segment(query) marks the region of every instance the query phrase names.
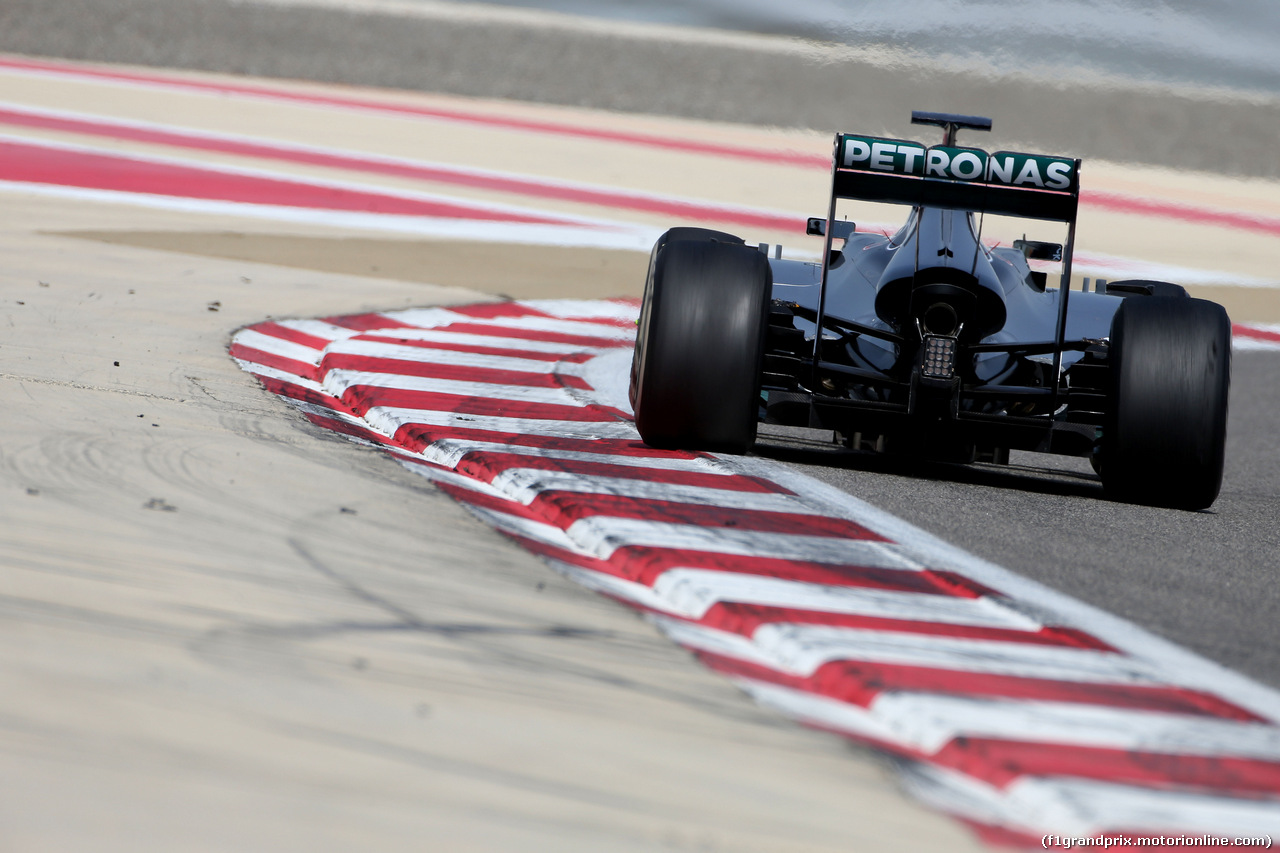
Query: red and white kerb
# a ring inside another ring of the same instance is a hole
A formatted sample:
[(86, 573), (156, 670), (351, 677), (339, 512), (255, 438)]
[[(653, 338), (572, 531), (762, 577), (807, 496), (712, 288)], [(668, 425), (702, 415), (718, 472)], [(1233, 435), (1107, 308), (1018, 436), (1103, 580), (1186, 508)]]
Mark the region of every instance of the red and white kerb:
[(638, 306), (630, 301), (529, 301), (261, 323), (236, 333), (230, 351), (245, 369), (319, 425), (385, 449), (570, 578), (645, 612), (664, 633), (762, 703), (804, 723), (883, 749), (900, 760), (902, 780), (916, 796), (970, 824), (989, 840), (1038, 847), (1044, 835), (1280, 835), (1280, 695), (1124, 622), (961, 551), (858, 500), (765, 459), (655, 450), (641, 443), (626, 410), (625, 386)]

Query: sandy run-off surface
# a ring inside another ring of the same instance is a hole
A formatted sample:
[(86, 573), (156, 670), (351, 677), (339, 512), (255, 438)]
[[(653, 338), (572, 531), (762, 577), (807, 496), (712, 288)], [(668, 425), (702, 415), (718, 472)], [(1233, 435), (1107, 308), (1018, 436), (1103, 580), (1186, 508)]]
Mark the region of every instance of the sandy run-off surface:
[[(967, 849), (964, 830), (903, 800), (879, 763), (853, 755), (836, 739), (799, 729), (755, 707), (728, 683), (705, 671), (630, 612), (569, 583), (397, 464), (319, 431), (268, 394), (226, 352), (233, 330), (266, 319), (492, 299), (478, 290), (603, 295), (631, 290), (641, 255), (613, 250), (523, 250), (472, 242), (420, 241), (414, 232), (295, 222), (300, 208), (195, 210), (165, 195), (111, 196), (18, 181), (2, 185), (0, 290), (7, 332), (0, 344), (3, 436), (3, 698), (0, 702), (0, 848), (8, 850), (724, 850)], [(9, 103), (302, 143), (319, 140), (358, 152), (493, 164), (514, 138), (511, 129), (473, 131), (456, 121), (372, 116), (361, 111), (9, 72), (3, 88)], [(68, 145), (266, 169), (305, 179), (334, 171), (7, 124), (7, 165), (20, 144), (62, 153)], [(369, 94), (376, 100), (494, 115), (492, 105)], [(359, 183), (400, 188), (411, 182), (357, 174)], [(488, 205), (490, 193), (461, 190), (454, 194)]]
[[(322, 432), (267, 394), (226, 353), (234, 330), (270, 318), (325, 316), (512, 297), (635, 295), (648, 242), (668, 223), (701, 221), (811, 253), (794, 227), (825, 204), (827, 137), (435, 96), (0, 57), (0, 301), (8, 330), (0, 343), (3, 532), (4, 697), (0, 702), (0, 847), (17, 850), (257, 849), (638, 850), (965, 850), (976, 843), (958, 826), (900, 797), (880, 761), (760, 710), (624, 609), (573, 586), (395, 463)], [(1155, 264), (1228, 305), (1237, 321), (1280, 323), (1272, 262), (1280, 237), (1280, 196), (1272, 185), (1091, 164), (1081, 225), (1082, 274), (1111, 278)]]

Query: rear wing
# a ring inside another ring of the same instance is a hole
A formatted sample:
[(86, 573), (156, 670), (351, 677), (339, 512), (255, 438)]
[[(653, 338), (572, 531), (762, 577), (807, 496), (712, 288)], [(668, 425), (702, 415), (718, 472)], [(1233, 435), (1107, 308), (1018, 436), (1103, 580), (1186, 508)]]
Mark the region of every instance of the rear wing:
[(1002, 151), (989, 153), (981, 149), (941, 145), (928, 147), (913, 141), (844, 134), (835, 135), (832, 198), (909, 204), (1072, 223), (1077, 219), (1080, 159)]

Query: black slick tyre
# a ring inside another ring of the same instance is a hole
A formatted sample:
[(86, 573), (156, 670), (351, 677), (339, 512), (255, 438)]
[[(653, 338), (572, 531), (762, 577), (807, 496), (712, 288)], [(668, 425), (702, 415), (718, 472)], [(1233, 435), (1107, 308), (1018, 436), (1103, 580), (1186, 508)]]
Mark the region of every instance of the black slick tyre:
[(1224, 309), (1217, 304), (1199, 299), (1156, 296), (1123, 300), (1112, 322), (1110, 347), (1111, 383), (1108, 416), (1104, 427), (1098, 465), (1106, 492), (1118, 500), (1192, 510), (1210, 507), (1219, 493), (1223, 473), (1231, 356), (1231, 325)]
[(638, 431), (645, 443), (656, 447), (714, 450), (743, 454), (754, 444), (759, 407), (760, 376), (772, 281), (768, 261), (762, 253), (741, 243), (711, 239), (677, 239), (659, 243), (654, 252), (638, 329), (630, 392)]
[(724, 232), (698, 227), (681, 226), (669, 229), (660, 236), (651, 250), (640, 315), (637, 324), (637, 335), (630, 377), (630, 401), (634, 410), (639, 379), (638, 370), (643, 361), (649, 335), (651, 298), (654, 282), (657, 259), (662, 250), (670, 243), (685, 241), (719, 242), (733, 244), (744, 245), (742, 238)]

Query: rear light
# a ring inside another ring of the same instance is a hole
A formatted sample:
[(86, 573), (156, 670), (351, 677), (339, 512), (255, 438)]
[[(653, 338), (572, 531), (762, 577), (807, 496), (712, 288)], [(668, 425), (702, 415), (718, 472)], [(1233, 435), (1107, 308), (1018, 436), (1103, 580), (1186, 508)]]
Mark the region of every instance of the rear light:
[(948, 380), (954, 377), (957, 347), (957, 338), (926, 334), (923, 339), (923, 354), (921, 368), (921, 374), (924, 378)]

